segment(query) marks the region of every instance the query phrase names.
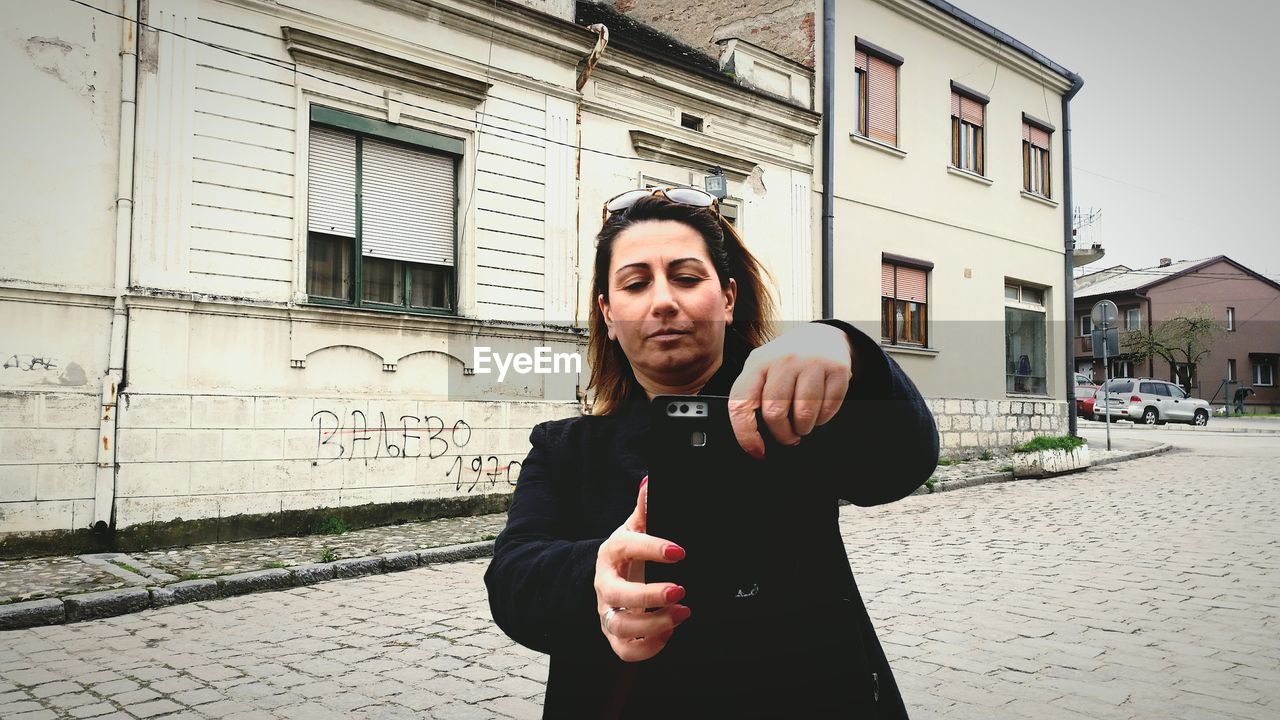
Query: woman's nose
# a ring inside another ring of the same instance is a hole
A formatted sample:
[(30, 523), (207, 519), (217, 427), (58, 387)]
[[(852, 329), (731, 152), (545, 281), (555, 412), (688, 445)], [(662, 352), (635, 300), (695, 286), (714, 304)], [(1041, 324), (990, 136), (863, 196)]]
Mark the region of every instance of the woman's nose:
[(653, 285), (652, 310), (655, 315), (663, 315), (675, 311), (677, 307), (671, 285), (665, 278), (660, 277), (655, 279)]

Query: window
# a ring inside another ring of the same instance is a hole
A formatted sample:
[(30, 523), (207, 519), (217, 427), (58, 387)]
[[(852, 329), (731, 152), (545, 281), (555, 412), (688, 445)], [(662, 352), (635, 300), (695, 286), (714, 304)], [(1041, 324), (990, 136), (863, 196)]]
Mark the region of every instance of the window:
[(1275, 384), (1275, 357), (1255, 357), (1253, 360), (1253, 384), (1259, 386), (1271, 386)]
[(1006, 389), (1007, 393), (1047, 395), (1046, 319), (1043, 289), (1015, 283), (1005, 283)]
[(903, 62), (903, 58), (858, 38), (856, 42), (855, 65), (855, 134), (897, 147), (898, 105), (898, 71)]
[(1132, 331), (1136, 331), (1141, 329), (1141, 317), (1139, 308), (1126, 308), (1125, 315), (1125, 330)]
[(1024, 191), (1048, 198), (1051, 197), (1051, 173), (1050, 136), (1054, 130), (1052, 126), (1024, 114), (1022, 126), (1023, 142), (1023, 157)]
[(1226, 331), (1235, 331), (1235, 324), (1234, 320), (1235, 310), (1233, 307), (1226, 307)]
[(703, 132), (704, 126), (704, 122), (702, 118), (685, 113), (681, 113), (681, 126), (688, 129), (698, 132)]
[(988, 100), (986, 96), (952, 82), (951, 87), (951, 164), (955, 167), (981, 175), (985, 173), (984, 133), (985, 111)]
[(882, 260), (882, 339), (889, 344), (903, 344), (921, 346), (927, 346), (927, 287), (928, 273), (932, 265), (926, 262), (915, 261), (911, 264), (905, 264), (900, 257)]
[(1236, 359), (1228, 359), (1227, 376), (1227, 380), (1232, 381), (1237, 381), (1237, 372)]
[(1091, 337), (1092, 327), (1091, 315), (1086, 314), (1080, 317), (1080, 337)]
[(1111, 377), (1130, 377), (1134, 375), (1132, 362), (1127, 360), (1114, 360), (1111, 364)]
[(369, 308), (450, 311), (455, 307), (455, 264), (457, 208), (457, 166), (464, 147), (460, 140), (316, 106), (312, 108), (309, 138), (307, 291), (311, 301)]

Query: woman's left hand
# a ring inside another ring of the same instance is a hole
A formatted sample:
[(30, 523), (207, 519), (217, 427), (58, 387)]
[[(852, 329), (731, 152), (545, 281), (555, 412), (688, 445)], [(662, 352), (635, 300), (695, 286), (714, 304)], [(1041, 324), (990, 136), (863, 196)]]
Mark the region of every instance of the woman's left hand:
[(853, 370), (852, 347), (843, 330), (828, 325), (811, 323), (800, 326), (753, 350), (731, 391), (728, 407), (730, 420), (739, 443), (746, 452), (756, 459), (764, 458), (765, 448), (756, 420), (756, 411), (760, 410), (768, 430), (776, 441), (785, 445), (796, 445), (816, 427), (827, 423), (840, 408), (847, 393)]

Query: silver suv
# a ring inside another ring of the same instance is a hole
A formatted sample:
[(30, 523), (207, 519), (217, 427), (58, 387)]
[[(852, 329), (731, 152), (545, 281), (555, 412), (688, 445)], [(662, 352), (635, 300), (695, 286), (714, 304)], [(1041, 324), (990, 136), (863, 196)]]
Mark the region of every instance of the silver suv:
[[(1178, 385), (1164, 381), (1147, 378), (1117, 378), (1104, 385), (1112, 421), (1127, 419), (1148, 424), (1163, 424), (1167, 422), (1180, 422), (1206, 426), (1210, 416), (1210, 406), (1207, 400), (1192, 398)], [(1100, 387), (1096, 394), (1092, 417), (1096, 420), (1105, 420), (1106, 409), (1100, 402), (1104, 389)]]

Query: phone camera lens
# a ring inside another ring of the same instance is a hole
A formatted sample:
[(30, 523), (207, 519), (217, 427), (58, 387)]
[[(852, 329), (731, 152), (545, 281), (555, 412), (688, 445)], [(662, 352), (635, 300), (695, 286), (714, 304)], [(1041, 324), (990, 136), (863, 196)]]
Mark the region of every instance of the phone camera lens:
[(680, 411), (683, 413), (687, 413), (689, 410), (689, 406), (686, 404), (680, 406)]
[(674, 404), (670, 404), (668, 408), (668, 413), (671, 414), (675, 414), (677, 410), (677, 406)]

